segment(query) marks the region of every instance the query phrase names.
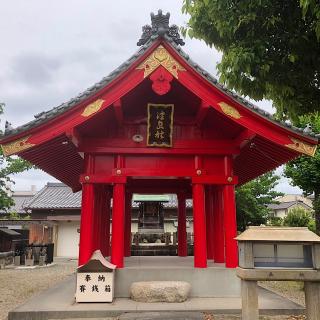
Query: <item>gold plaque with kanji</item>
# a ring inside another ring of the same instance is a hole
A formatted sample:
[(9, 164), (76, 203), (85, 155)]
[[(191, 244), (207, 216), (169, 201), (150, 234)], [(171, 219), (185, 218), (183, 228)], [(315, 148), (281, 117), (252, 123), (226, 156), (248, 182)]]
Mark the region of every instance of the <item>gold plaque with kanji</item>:
[(174, 104), (156, 104), (148, 103), (148, 125), (147, 146), (158, 147), (172, 147), (173, 122)]

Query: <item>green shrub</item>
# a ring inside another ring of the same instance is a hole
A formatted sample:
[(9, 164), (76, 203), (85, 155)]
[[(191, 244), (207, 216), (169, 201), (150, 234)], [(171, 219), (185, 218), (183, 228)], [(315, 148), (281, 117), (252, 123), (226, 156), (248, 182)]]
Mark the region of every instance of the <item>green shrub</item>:
[(283, 224), (284, 226), (297, 227), (308, 227), (309, 223), (312, 221), (312, 217), (310, 212), (302, 208), (297, 207), (299, 208), (290, 209), (287, 215), (283, 220)]
[(283, 219), (280, 217), (270, 217), (268, 223), (268, 225), (275, 226), (281, 226), (283, 223)]
[(316, 233), (316, 226), (315, 219), (311, 219), (308, 225), (309, 230), (315, 233)]

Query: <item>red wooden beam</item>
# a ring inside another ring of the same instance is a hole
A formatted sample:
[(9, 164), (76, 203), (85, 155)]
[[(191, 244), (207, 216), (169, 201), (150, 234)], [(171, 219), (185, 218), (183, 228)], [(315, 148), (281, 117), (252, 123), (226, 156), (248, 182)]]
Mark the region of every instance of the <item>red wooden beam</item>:
[(78, 128), (71, 128), (66, 131), (66, 135), (73, 144), (77, 147), (81, 144), (81, 142), (82, 138), (77, 129)]
[(202, 124), (206, 117), (210, 109), (210, 105), (203, 101), (202, 102), (199, 108), (197, 113), (195, 122), (198, 127), (201, 128)]
[(115, 115), (115, 117), (119, 126), (121, 126), (123, 123), (124, 115), (123, 117), (122, 103), (120, 99), (113, 103), (113, 108)]
[[(132, 193), (145, 194), (174, 194), (178, 193), (177, 188), (168, 188), (162, 187), (164, 188), (154, 187), (144, 187), (146, 188), (141, 187), (135, 188), (137, 187), (128, 187), (128, 191), (129, 189)], [(191, 194), (191, 185), (189, 189), (189, 194)], [(187, 193), (187, 190), (184, 192)]]
[(81, 174), (79, 179), (80, 183), (84, 184), (89, 183), (100, 183), (107, 184), (122, 183), (126, 183), (127, 177), (125, 176), (111, 175), (91, 174)]
[(250, 130), (246, 129), (244, 129), (238, 136), (238, 137), (234, 139), (235, 144), (240, 147), (240, 149), (247, 145), (256, 135), (256, 133)]
[(232, 176), (214, 175), (204, 175), (200, 176), (196, 176), (192, 177), (192, 183), (212, 184), (229, 185), (234, 185), (238, 184), (238, 177), (233, 175)]
[[(205, 149), (226, 148), (228, 151), (228, 148), (235, 148), (239, 146), (236, 140), (230, 139), (192, 139), (194, 140), (186, 139), (177, 139), (173, 141), (173, 148), (167, 148), (164, 150), (183, 149)], [(112, 148), (116, 147), (121, 148), (132, 148), (130, 147), (139, 148), (146, 148), (144, 143), (139, 144), (131, 139), (125, 138), (98, 138), (83, 138), (79, 147), (80, 150), (86, 148), (98, 148), (105, 147)], [(150, 149), (164, 149), (162, 148), (147, 148)]]
[(147, 154), (168, 155), (172, 154), (173, 155), (194, 155), (195, 153), (203, 155), (236, 155), (240, 153), (240, 149), (236, 147), (231, 146), (231, 147), (227, 146), (221, 147), (213, 147), (212, 149), (206, 148), (193, 149), (185, 148), (158, 148), (154, 147), (150, 148), (142, 147), (103, 147), (105, 146), (97, 147), (88, 146), (86, 147), (80, 147), (78, 151), (81, 152), (95, 154), (101, 153), (102, 154)]
[[(120, 183), (124, 183), (127, 181), (127, 177), (148, 177), (153, 179), (157, 177), (162, 178), (168, 178), (170, 177), (175, 178), (179, 177), (186, 178), (192, 178), (192, 183), (211, 184), (217, 184), (234, 185), (238, 183), (238, 176), (211, 175), (206, 175), (203, 169), (202, 171), (202, 175), (199, 176), (195, 171), (191, 170), (186, 170), (168, 169), (164, 168), (163, 170), (143, 169), (126, 168), (122, 168), (119, 173), (119, 169), (113, 169), (111, 175), (103, 174), (82, 174), (80, 177), (80, 183), (102, 183), (107, 184)], [(163, 189), (156, 186), (157, 189)], [(171, 188), (168, 185), (168, 189), (174, 189)], [(167, 190), (167, 188), (164, 187), (164, 190)]]

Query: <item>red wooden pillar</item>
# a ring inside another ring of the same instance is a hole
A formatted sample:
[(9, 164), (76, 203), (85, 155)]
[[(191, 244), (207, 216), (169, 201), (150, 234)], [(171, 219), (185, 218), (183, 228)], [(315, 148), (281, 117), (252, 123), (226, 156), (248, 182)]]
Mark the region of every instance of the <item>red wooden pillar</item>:
[(111, 191), (109, 187), (108, 187), (105, 193), (105, 213), (106, 211), (105, 218), (106, 222), (105, 227), (105, 231), (104, 229), (105, 234), (104, 251), (105, 256), (110, 256), (110, 229), (111, 209)]
[(109, 255), (110, 229), (110, 192), (105, 188), (106, 187), (102, 185), (100, 186), (99, 187), (99, 195), (100, 199), (98, 203), (100, 208), (99, 213), (99, 225), (97, 226), (97, 230), (99, 230), (99, 243), (99, 248), (101, 252), (105, 257)]
[(187, 250), (187, 241), (186, 220), (186, 196), (184, 192), (180, 192), (177, 194), (178, 204), (178, 256), (183, 257), (187, 256), (188, 255)]
[(82, 198), (81, 219), (80, 232), (79, 255), (78, 264), (81, 265), (85, 264), (90, 258), (94, 250), (94, 227), (93, 229), (94, 223), (94, 184), (83, 184), (82, 191)]
[(221, 187), (217, 187), (213, 192), (214, 201), (213, 202), (213, 207), (214, 217), (213, 215), (214, 222), (213, 226), (214, 228), (213, 233), (215, 246), (214, 244), (214, 261), (217, 263), (224, 263), (225, 261), (225, 252), (224, 248), (225, 246), (224, 235), (224, 231), (223, 208), (223, 196), (222, 189)]
[(94, 187), (94, 206), (93, 227), (93, 251), (98, 250), (98, 248), (101, 252), (101, 244), (103, 235), (102, 234), (103, 223), (102, 219), (103, 211), (103, 192), (102, 185), (95, 184)]
[(213, 229), (213, 205), (212, 190), (211, 186), (207, 186), (206, 189), (205, 200), (206, 220), (206, 229), (207, 249), (207, 258), (209, 259), (213, 259), (214, 254), (213, 253), (214, 248)]
[[(95, 199), (94, 184), (88, 183), (84, 183), (82, 187), (82, 198), (81, 213), (80, 232), (79, 255), (78, 264), (81, 265), (86, 263), (90, 259), (92, 254), (95, 249), (95, 242), (96, 240), (94, 236), (95, 230), (94, 231), (95, 219), (95, 209), (94, 211)], [(85, 154), (84, 163), (85, 161), (85, 168), (84, 172), (89, 175), (94, 172), (94, 157), (91, 155)]]
[(203, 184), (193, 184), (193, 212), (194, 244), (194, 266), (197, 268), (207, 268), (207, 259), (206, 236), (206, 230), (205, 207), (205, 192)]
[(235, 239), (234, 239), (237, 235), (236, 213), (235, 200), (235, 196), (234, 185), (225, 185), (223, 188), (224, 215), (225, 240), (225, 252), (226, 268), (236, 268), (238, 265), (238, 254), (237, 243)]
[(111, 259), (111, 263), (115, 264), (119, 268), (123, 268), (124, 264), (124, 229), (125, 207), (125, 185), (122, 183), (115, 183), (113, 189), (113, 199), (112, 222), (112, 238)]
[(130, 257), (131, 255), (131, 244), (132, 240), (131, 233), (131, 213), (132, 207), (131, 209), (132, 199), (132, 193), (130, 192), (126, 192), (125, 205), (125, 221), (124, 248), (124, 253), (125, 257)]

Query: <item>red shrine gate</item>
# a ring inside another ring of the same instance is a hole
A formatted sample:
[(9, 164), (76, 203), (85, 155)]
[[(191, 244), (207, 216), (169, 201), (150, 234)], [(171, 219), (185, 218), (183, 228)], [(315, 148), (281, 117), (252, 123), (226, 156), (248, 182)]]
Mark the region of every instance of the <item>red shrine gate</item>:
[[(95, 249), (100, 249), (104, 255), (111, 255), (111, 261), (120, 268), (124, 266), (124, 256), (130, 256), (130, 208), (132, 193), (176, 193), (178, 197), (178, 256), (186, 256), (186, 198), (193, 198), (194, 232), (194, 266), (200, 268), (207, 267), (207, 259), (225, 263), (229, 269), (237, 266), (235, 194), (235, 185), (240, 185), (302, 154), (314, 155), (319, 139), (272, 119), (269, 115), (222, 86), (188, 57), (181, 49), (182, 42), (176, 26), (169, 26), (169, 14), (163, 15), (160, 10), (158, 15), (152, 15), (152, 26), (143, 26), (143, 34), (138, 43), (140, 50), (127, 61), (100, 82), (70, 101), (49, 111), (36, 115), (36, 119), (23, 126), (13, 129), (7, 123), (5, 135), (1, 140), (5, 155), (17, 154), (68, 185), (75, 191), (82, 189), (82, 204), (79, 264), (85, 263)], [(113, 197), (111, 253), (109, 252), (110, 228), (110, 203)]]

